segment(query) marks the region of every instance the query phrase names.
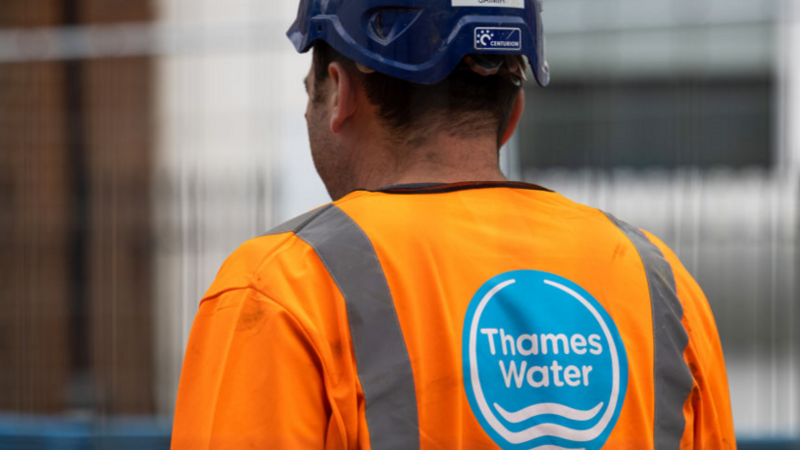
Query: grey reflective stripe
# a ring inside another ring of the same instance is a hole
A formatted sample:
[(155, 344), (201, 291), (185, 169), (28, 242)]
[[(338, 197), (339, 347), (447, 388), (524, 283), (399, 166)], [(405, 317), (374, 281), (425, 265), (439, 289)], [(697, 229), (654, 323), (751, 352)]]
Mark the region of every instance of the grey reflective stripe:
[(678, 449), (685, 427), (685, 419), (683, 413), (683, 406), (693, 387), (693, 377), (685, 362), (683, 354), (689, 342), (688, 335), (682, 324), (683, 308), (677, 296), (673, 271), (663, 254), (640, 230), (606, 213), (607, 217), (626, 234), (636, 248), (643, 263), (649, 287), (652, 309), (654, 336), (654, 390), (655, 397), (654, 426), (654, 446), (656, 450)]
[(396, 450), (418, 449), (420, 444), (416, 394), (410, 359), (386, 278), (371, 242), (364, 232), (349, 216), (336, 206), (330, 205), (310, 219), (296, 223), (295, 233), (314, 249), (340, 290), (345, 300), (359, 378), (364, 392), (366, 417), (372, 450)]
[(280, 234), (290, 232), (295, 232), (303, 227), (320, 215), (333, 206), (331, 203), (303, 214), (277, 226), (264, 234), (264, 236)]

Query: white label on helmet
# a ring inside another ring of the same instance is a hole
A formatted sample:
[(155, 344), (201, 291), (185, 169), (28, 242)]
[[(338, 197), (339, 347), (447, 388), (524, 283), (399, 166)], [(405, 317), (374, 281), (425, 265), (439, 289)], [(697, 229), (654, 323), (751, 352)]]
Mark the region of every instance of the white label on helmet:
[(525, 0), (452, 0), (452, 7), (501, 7), (512, 8), (525, 9)]
[(476, 27), (474, 33), (476, 50), (495, 50), (506, 51), (510, 50), (517, 51), (522, 49), (522, 33), (520, 28), (492, 27)]

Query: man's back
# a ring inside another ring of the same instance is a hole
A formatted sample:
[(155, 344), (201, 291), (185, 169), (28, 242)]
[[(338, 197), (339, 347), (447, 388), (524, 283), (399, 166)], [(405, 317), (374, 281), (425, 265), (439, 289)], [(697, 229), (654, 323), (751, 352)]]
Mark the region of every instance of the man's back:
[(467, 183), (451, 185), (390, 188), (379, 192), (358, 191), (244, 244), (226, 263), (201, 304), (186, 355), (176, 420), (173, 448), (549, 448), (723, 448), (734, 446), (726, 375), (714, 322), (703, 294), (672, 253), (657, 240), (595, 209), (578, 205), (553, 192), (520, 183)]

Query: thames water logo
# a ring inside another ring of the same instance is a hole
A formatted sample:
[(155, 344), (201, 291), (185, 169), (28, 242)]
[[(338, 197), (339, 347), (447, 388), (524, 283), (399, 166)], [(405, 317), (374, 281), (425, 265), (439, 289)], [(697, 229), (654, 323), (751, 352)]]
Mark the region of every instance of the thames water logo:
[(490, 280), (481, 287), (471, 301), (465, 320), (463, 334), (463, 353), (465, 389), (472, 409), (485, 431), (505, 450), (601, 449), (618, 420), (627, 388), (628, 367), (625, 349), (615, 324), (603, 307), (587, 292), (573, 282), (549, 273), (525, 270), (505, 273)]
[(521, 29), (517, 28), (493, 27), (475, 27), (475, 49), (480, 50), (522, 50)]

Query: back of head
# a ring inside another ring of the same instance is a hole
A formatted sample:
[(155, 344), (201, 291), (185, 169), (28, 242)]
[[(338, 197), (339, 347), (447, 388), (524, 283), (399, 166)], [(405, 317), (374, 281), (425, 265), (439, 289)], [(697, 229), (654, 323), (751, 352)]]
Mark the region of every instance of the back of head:
[(411, 144), (435, 133), (443, 132), (467, 138), (493, 131), (500, 143), (525, 72), (523, 56), (527, 56), (538, 83), (545, 86), (549, 80), (549, 71), (545, 61), (541, 22), (541, 0), (302, 0), (296, 21), (287, 34), (299, 52), (305, 52), (314, 46), (315, 81), (319, 86), (326, 78), (328, 65), (335, 61), (357, 69), (366, 93), (386, 127), (405, 144)]
[[(476, 138), (488, 133), (494, 133), (499, 144), (508, 123), (512, 108), (521, 87), (505, 76), (499, 75), (487, 77), (477, 74), (462, 62), (452, 74), (435, 84), (418, 84), (377, 72), (371, 72), (360, 76), (362, 85), (371, 103), (376, 106), (379, 117), (392, 136), (398, 139), (398, 147), (415, 147), (428, 136), (445, 133), (463, 138)], [(355, 67), (354, 63), (321, 40), (314, 47), (314, 59), (316, 92), (323, 92), (321, 87), (328, 75), (327, 66), (335, 61)]]

